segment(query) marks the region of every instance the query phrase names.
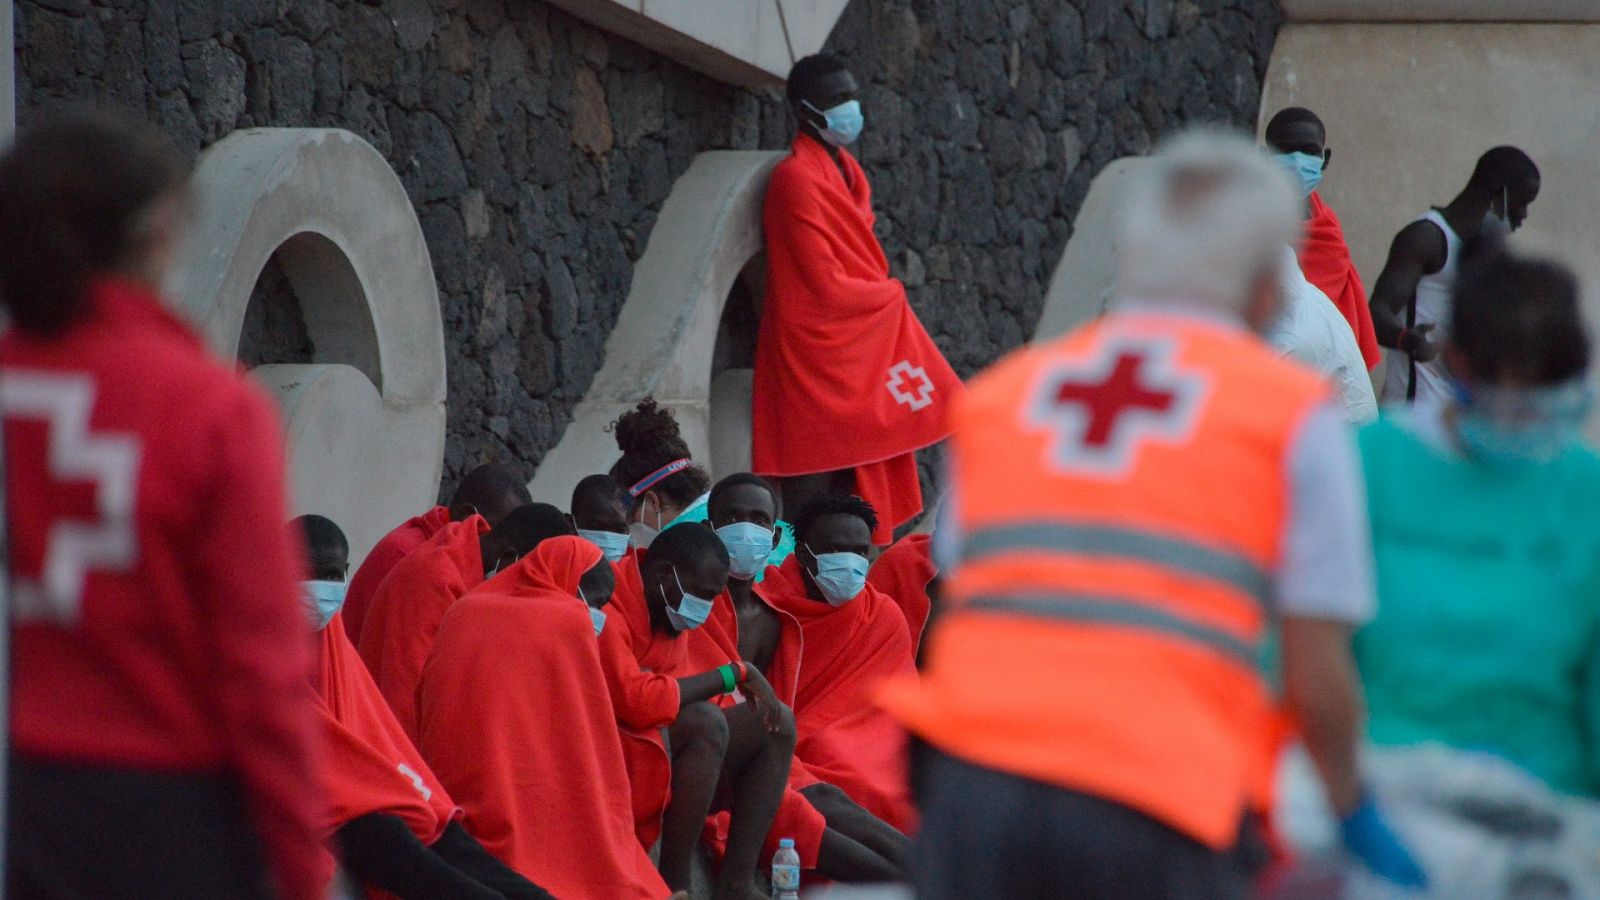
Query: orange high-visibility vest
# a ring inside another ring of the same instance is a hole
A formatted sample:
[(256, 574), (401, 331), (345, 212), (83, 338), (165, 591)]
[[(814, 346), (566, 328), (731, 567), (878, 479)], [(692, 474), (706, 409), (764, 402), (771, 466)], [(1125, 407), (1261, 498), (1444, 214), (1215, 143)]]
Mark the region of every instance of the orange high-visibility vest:
[(1165, 312), (1119, 312), (1047, 346), (1020, 351), (977, 379), (957, 412), (951, 459), (963, 558), (946, 588), (947, 612), (931, 638), (929, 666), (921, 685), (892, 688), (884, 702), (932, 744), (977, 764), (1100, 796), (1143, 812), (1216, 848), (1232, 843), (1262, 756), (1270, 699), (1257, 667), (1287, 520), (1288, 457), (1297, 428), (1328, 395), (1320, 376), (1284, 360), (1243, 330), (1219, 321)]

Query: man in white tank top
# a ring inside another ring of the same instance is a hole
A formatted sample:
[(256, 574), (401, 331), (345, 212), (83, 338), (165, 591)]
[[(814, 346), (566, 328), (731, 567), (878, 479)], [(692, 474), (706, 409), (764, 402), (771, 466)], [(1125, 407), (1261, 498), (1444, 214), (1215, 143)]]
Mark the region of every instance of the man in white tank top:
[(1451, 395), (1450, 377), (1439, 354), (1449, 322), (1451, 298), (1465, 242), (1486, 229), (1505, 233), (1520, 227), (1540, 189), (1540, 171), (1526, 153), (1512, 146), (1493, 147), (1480, 158), (1466, 187), (1448, 206), (1432, 209), (1400, 231), (1392, 243), (1386, 264), (1371, 295), (1370, 308), (1379, 343), (1389, 349), (1381, 400), (1386, 404), (1406, 404), (1429, 398), (1444, 400)]

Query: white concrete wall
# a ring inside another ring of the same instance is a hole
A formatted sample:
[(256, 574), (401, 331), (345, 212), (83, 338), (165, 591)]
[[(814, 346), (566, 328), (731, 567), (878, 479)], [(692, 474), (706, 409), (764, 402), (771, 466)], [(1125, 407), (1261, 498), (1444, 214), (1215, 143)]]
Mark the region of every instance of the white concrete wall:
[(745, 266), (764, 247), (761, 213), (768, 176), (784, 153), (759, 151), (714, 151), (699, 154), (674, 186), (662, 208), (643, 255), (635, 266), (628, 297), (606, 344), (603, 367), (578, 405), (561, 441), (544, 457), (529, 487), (535, 498), (565, 507), (577, 482), (587, 475), (607, 471), (620, 455), (608, 425), (648, 395), (675, 413), (694, 459), (710, 469), (716, 459), (729, 464), (748, 456), (749, 396), (738, 397), (743, 382), (730, 378), (718, 392), (717, 407), (726, 411), (724, 433), (719, 440), (712, 417), (711, 363), (719, 326), (730, 290)]
[(198, 207), (193, 231), (166, 289), (221, 353), (235, 356), (254, 283), (276, 252), (297, 295), (315, 351), (313, 365), (262, 366), (254, 373), (278, 396), (285, 417), (294, 512), (323, 514), (338, 523), (350, 539), (353, 565), (394, 525), (432, 505), (438, 493), (445, 436), (445, 361), (438, 297), (427, 247), (411, 203), (397, 176), (374, 147), (349, 132), (333, 129), (253, 129), (234, 132), (202, 154), (193, 181)]
[(1579, 272), (1591, 321), (1600, 321), (1600, 254), (1596, 253), (1595, 220), (1600, 201), (1600, 24), (1453, 23), (1449, 24), (1290, 24), (1280, 32), (1263, 94), (1262, 121), (1286, 105), (1308, 106), (1325, 120), (1334, 156), (1320, 191), (1342, 218), (1355, 261), (1369, 289), (1377, 278), (1394, 233), (1430, 206), (1448, 202), (1464, 185), (1479, 154), (1496, 144), (1512, 143), (1528, 151), (1543, 171), (1543, 189), (1515, 243), (1520, 247), (1559, 259)]
[(1130, 179), (1145, 162), (1141, 157), (1126, 157), (1111, 161), (1095, 178), (1074, 222), (1073, 233), (1052, 276), (1041, 316), (1031, 340), (1037, 344), (1068, 333), (1105, 312), (1111, 298), (1115, 274), (1114, 242), (1115, 218)]
[(752, 87), (781, 84), (795, 60), (819, 51), (849, 0), (597, 0), (549, 0), (570, 13), (644, 45), (719, 80)]

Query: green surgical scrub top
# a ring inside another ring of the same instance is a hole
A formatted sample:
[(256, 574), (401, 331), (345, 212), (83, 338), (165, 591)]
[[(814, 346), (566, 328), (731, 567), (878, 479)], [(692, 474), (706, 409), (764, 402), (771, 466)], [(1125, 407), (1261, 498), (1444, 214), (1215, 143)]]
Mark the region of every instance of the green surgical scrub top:
[(1600, 715), (1597, 630), (1600, 626), (1600, 457), (1577, 445), (1553, 462), (1496, 468), (1474, 463), (1390, 418), (1367, 427), (1360, 435), (1376, 561), (1379, 613), (1355, 638), (1356, 657), (1367, 694), (1370, 738), (1380, 746), (1431, 742), (1498, 753), (1564, 792), (1592, 795), (1600, 793), (1600, 761), (1595, 732)]

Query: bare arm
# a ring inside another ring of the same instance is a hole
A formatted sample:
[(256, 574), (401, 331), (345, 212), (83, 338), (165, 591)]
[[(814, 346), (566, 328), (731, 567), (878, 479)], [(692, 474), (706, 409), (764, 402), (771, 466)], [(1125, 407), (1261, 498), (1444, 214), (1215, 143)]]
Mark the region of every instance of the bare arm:
[(1360, 804), (1362, 791), (1356, 756), (1364, 721), (1364, 702), (1350, 648), (1351, 627), (1345, 623), (1288, 616), (1282, 621), (1284, 700), (1302, 730), (1305, 744), (1327, 788), (1330, 801), (1341, 818), (1350, 814)]
[[(1369, 304), (1377, 338), (1381, 345), (1419, 355), (1417, 342), (1408, 336), (1405, 347), (1400, 347), (1401, 333), (1406, 329), (1406, 309), (1413, 302), (1418, 284), (1423, 277), (1438, 272), (1445, 264), (1447, 252), (1444, 235), (1436, 225), (1420, 220), (1401, 230), (1392, 243), (1385, 266), (1374, 288)], [(1426, 343), (1425, 334), (1418, 336)]]

